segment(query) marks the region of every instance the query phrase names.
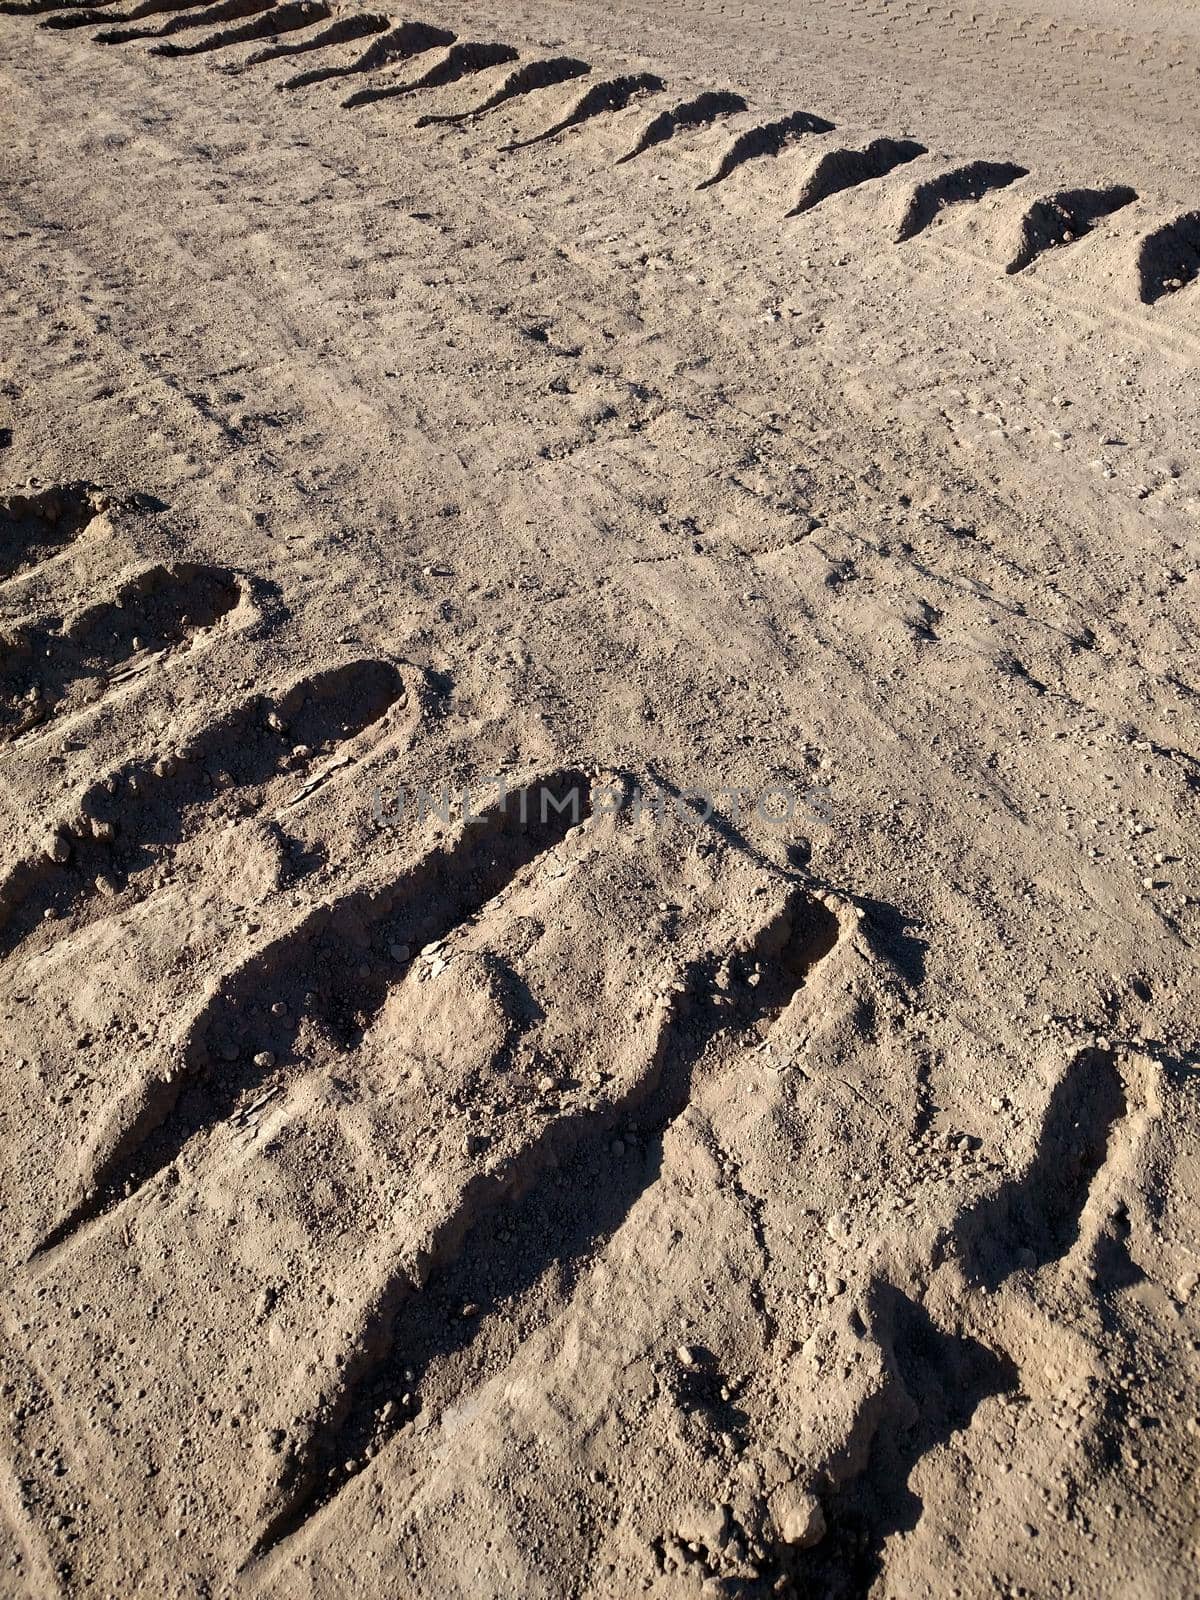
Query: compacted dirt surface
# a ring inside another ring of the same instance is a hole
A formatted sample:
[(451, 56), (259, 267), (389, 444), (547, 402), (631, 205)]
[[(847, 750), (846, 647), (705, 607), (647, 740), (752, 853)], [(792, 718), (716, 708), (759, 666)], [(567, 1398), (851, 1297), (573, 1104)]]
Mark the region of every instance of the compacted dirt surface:
[(0, 1584), (3, 1596), (514, 1597), (1190, 1596), (1200, 1594), (1200, 1056), (1199, 1045), (1200, 9), (1080, 0), (1049, 10), (892, 0), (455, 4), (403, 14), (349, 2), (3, 0), (0, 29)]

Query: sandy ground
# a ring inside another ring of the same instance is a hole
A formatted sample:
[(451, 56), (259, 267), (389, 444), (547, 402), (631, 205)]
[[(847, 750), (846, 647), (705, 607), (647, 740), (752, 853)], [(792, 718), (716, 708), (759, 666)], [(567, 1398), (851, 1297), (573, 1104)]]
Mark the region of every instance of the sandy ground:
[(92, 12), (7, 0), (0, 13), (0, 1178), (0, 1594), (16, 1596), (513, 1597), (1200, 1595), (1200, 1188), (1197, 1021), (1200, 521), (1200, 8), (1095, 2), (1039, 11), (893, 0), (462, 5), (402, 16), (351, 4), (118, 0)]

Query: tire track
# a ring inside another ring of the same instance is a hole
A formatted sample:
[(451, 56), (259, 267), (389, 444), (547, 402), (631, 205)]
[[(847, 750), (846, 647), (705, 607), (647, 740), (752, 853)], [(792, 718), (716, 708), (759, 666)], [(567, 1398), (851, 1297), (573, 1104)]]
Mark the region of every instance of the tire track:
[(139, 4), (124, 12), (93, 8), (49, 15), (37, 25), (42, 29), (66, 30), (110, 23), (126, 24), (150, 16), (194, 10), (208, 3), (208, 0), (140, 0)]
[(697, 185), (697, 191), (708, 189), (724, 181), (741, 166), (753, 160), (777, 157), (798, 140), (809, 135), (823, 134), (833, 131), (834, 124), (821, 117), (805, 111), (797, 111), (781, 119), (751, 127), (737, 136), (710, 176)]
[(665, 87), (664, 81), (653, 73), (644, 72), (615, 78), (593, 85), (559, 122), (531, 137), (500, 146), (502, 153), (509, 153), (551, 140), (595, 117), (621, 110), (643, 95), (661, 92)]
[(862, 150), (846, 149), (832, 150), (820, 157), (803, 186), (799, 198), (786, 216), (792, 217), (808, 211), (835, 194), (885, 176), (898, 167), (927, 153), (926, 147), (912, 140), (896, 140), (884, 137), (873, 141)]
[[(374, 35), (374, 43), (352, 62), (303, 71), (276, 85), (280, 89), (295, 89), (338, 77), (372, 73), (441, 47), (445, 56), (413, 81), (376, 83), (346, 97), (347, 109), (454, 84), (473, 74), (520, 59), (518, 49), (500, 42), (459, 42), (453, 31), (416, 21), (389, 27), (386, 15), (371, 12), (361, 17), (334, 17), (326, 0), (225, 0), (202, 6), (195, 0), (144, 0), (122, 14), (79, 6), (78, 0), (0, 0), (0, 9), (36, 15), (56, 4), (67, 8), (43, 17), (39, 27), (72, 27), (176, 13), (178, 18), (153, 29), (110, 28), (96, 36), (105, 45), (141, 38), (164, 39), (211, 22), (250, 18), (244, 27), (219, 30), (189, 46), (158, 45), (153, 53), (169, 56), (201, 54), (328, 23), (310, 39), (254, 52), (232, 72)], [(1116, 184), (1107, 188), (1062, 190), (1034, 202), (1025, 214), (1005, 273), (1024, 272), (1045, 250), (1080, 239), (1101, 219), (1138, 198), (1131, 187)], [(1029, 169), (1013, 161), (969, 160), (911, 186), (901, 205), (892, 239), (904, 244), (927, 230), (950, 206), (972, 203), (1029, 175)], [(817, 159), (787, 217), (800, 215), (838, 193), (885, 176), (929, 151), (918, 140), (880, 137), (861, 148), (826, 149)], [(1135, 262), (1139, 300), (1146, 306), (1186, 286), (1200, 271), (1200, 213), (1188, 212), (1143, 239)], [(751, 161), (777, 157), (801, 139), (835, 132), (835, 124), (815, 113), (798, 111), (740, 131), (696, 191), (714, 188)], [(460, 111), (422, 114), (415, 126), (466, 125), (517, 99), (592, 73), (592, 64), (568, 55), (522, 63), (482, 102)], [(498, 148), (508, 154), (550, 141), (596, 117), (627, 108), (639, 95), (660, 93), (667, 86), (658, 74), (643, 71), (594, 83), (558, 122), (527, 138), (514, 139)], [(684, 130), (705, 127), (750, 108), (744, 96), (731, 90), (705, 91), (653, 117), (616, 165), (625, 165)]]
[(361, 15), (341, 17), (310, 39), (278, 45), (252, 53), (242, 65), (242, 70), (268, 63), (272, 61), (320, 51), (339, 44), (352, 42), (384, 32), (390, 25), (390, 19), (384, 14), (366, 13)]
[(462, 112), (424, 115), (417, 119), (416, 126), (462, 123), (477, 119), (511, 100), (539, 90), (575, 80), (590, 73), (592, 69), (589, 63), (570, 57), (557, 57), (529, 63), (518, 68), (509, 76), (497, 91), (478, 106)]
[[(300, 928), (275, 941), (226, 982), (193, 1023), (178, 1059), (145, 1089), (133, 1114), (87, 1177), (87, 1192), (40, 1246), (37, 1255), (56, 1248), (82, 1227), (138, 1194), (162, 1172), (201, 1131), (227, 1121), (247, 1091), (261, 1092), (265, 1080), (283, 1086), (303, 1067), (292, 1056), (301, 1025), (316, 1020), (347, 1050), (352, 1050), (368, 1021), (377, 1014), (393, 985), (377, 974), (397, 964), (381, 962), (364, 974), (361, 951), (374, 945), (383, 956), (398, 939), (413, 947), (440, 940), (499, 894), (522, 868), (566, 836), (579, 812), (556, 804), (565, 796), (589, 793), (589, 780), (577, 771), (553, 772), (472, 818), (456, 839), (435, 849), (401, 878), (379, 892), (363, 891), (314, 910)], [(279, 997), (266, 1013), (258, 1003), (267, 992)]]
[(240, 603), (244, 593), (229, 570), (191, 563), (152, 567), (124, 584), (113, 600), (92, 606), (65, 626), (26, 625), (0, 637), (0, 743), (9, 742), (49, 721), (74, 698), (72, 691), (86, 685), (103, 691), (114, 682), (113, 669), (135, 661), (147, 652), (162, 654), (214, 626)]
[(399, 84), (378, 86), (356, 92), (342, 102), (344, 108), (353, 108), (386, 99), (403, 97), (427, 90), (451, 85), (479, 72), (516, 60), (519, 53), (515, 47), (498, 42), (465, 42), (451, 45), (443, 59), (415, 80)]
[(0, 498), (0, 580), (6, 580), (37, 567), (86, 534), (113, 504), (112, 500), (94, 484), (76, 481), (47, 488), (13, 492)]
[(1115, 1131), (1129, 1112), (1126, 1093), (1113, 1051), (1093, 1048), (1078, 1051), (1051, 1094), (1034, 1158), (1026, 1171), (970, 1210), (957, 1229), (957, 1242), (967, 1279), (993, 1291), (1016, 1270), (1035, 1270), (1066, 1255), (1079, 1234), (1081, 1216), (1095, 1180), (1111, 1157)]
[(660, 114), (649, 123), (632, 150), (618, 160), (617, 165), (627, 164), (650, 149), (668, 141), (680, 130), (709, 126), (721, 118), (749, 110), (747, 103), (741, 95), (726, 91), (706, 91), (696, 97)]
[(335, 768), (319, 765), (323, 754), (346, 766), (344, 745), (379, 724), (393, 706), (407, 705), (405, 683), (398, 669), (389, 662), (368, 658), (303, 679), (274, 699), (259, 694), (207, 727), (178, 753), (130, 763), (89, 787), (74, 818), (54, 829), (40, 850), (19, 862), (0, 886), (0, 954), (10, 954), (45, 921), (75, 915), (89, 921), (100, 905), (157, 864), (210, 818), (219, 795), (224, 802), (235, 797), (252, 811), (271, 808), (300, 783), (305, 794)]
[(1152, 305), (1165, 296), (1179, 291), (1200, 274), (1200, 211), (1191, 211), (1157, 229), (1142, 240), (1138, 249), (1136, 264), (1139, 297), (1144, 305)]
[(456, 35), (451, 31), (416, 22), (405, 22), (378, 37), (372, 45), (351, 63), (309, 70), (284, 81), (278, 87), (282, 90), (293, 90), (340, 77), (375, 71), (408, 60), (436, 48), (455, 44)]
[(217, 4), (210, 4), (178, 14), (159, 26), (143, 28), (117, 28), (103, 30), (95, 35), (95, 42), (106, 46), (167, 37), (178, 32), (251, 16), (268, 10), (276, 4), (276, 0), (218, 0)]
[(1023, 271), (1041, 255), (1054, 248), (1076, 242), (1092, 231), (1097, 222), (1137, 200), (1137, 192), (1128, 186), (1117, 185), (1099, 189), (1063, 190), (1034, 202), (1020, 220), (1016, 250), (1004, 270), (1009, 276)]
[[(919, 1462), (953, 1433), (968, 1428), (977, 1408), (988, 1396), (1032, 1387), (1021, 1379), (1045, 1361), (1044, 1347), (1031, 1347), (990, 1310), (983, 1343), (957, 1329), (940, 1328), (924, 1305), (885, 1280), (877, 1280), (868, 1292), (869, 1328), (887, 1357), (888, 1381), (869, 1419), (861, 1469), (826, 1502), (830, 1520), (828, 1536), (793, 1568), (805, 1591), (837, 1592), (848, 1573), (855, 1593), (868, 1593), (882, 1570), (887, 1537), (915, 1525), (923, 1504), (908, 1486)], [(1118, 1137), (1128, 1130), (1129, 1101), (1113, 1052), (1092, 1047), (1076, 1053), (1050, 1097), (1033, 1160), (1027, 1170), (966, 1211), (955, 1224), (952, 1249), (966, 1282), (995, 1294), (1015, 1277), (1064, 1260), (1080, 1237), (1085, 1209), (1099, 1178), (1116, 1158)], [(964, 1283), (958, 1275), (941, 1302), (962, 1308)]]
[(909, 197), (895, 235), (895, 243), (905, 242), (928, 228), (949, 206), (977, 202), (984, 194), (1007, 187), (1019, 179), (1028, 175), (1028, 169), (1011, 162), (996, 162), (979, 160), (968, 163), (936, 177), (916, 184)]
[(116, 4), (118, 0), (0, 0), (0, 14), (19, 16), (39, 16), (58, 11), (67, 12), (80, 9), (97, 10), (103, 6)]
[[(326, 0), (289, 0), (289, 3), (272, 5), (241, 26), (217, 31), (190, 45), (159, 44), (151, 48), (151, 54), (174, 57), (203, 54), (264, 38), (274, 37), (313, 26), (330, 18), (332, 14)], [(235, 3), (247, 4), (250, 0), (235, 0)]]
[[(457, 1208), (437, 1225), (429, 1253), (429, 1273), (418, 1285), (395, 1263), (385, 1273), (341, 1367), (338, 1393), (322, 1397), (281, 1490), (282, 1504), (266, 1521), (252, 1556), (265, 1556), (306, 1525), (412, 1417), (413, 1407), (397, 1406), (394, 1396), (419, 1386), (419, 1373), (480, 1335), (481, 1323), (469, 1318), (450, 1328), (426, 1291), (451, 1279), (455, 1303), (474, 1303), (485, 1327), (489, 1307), (525, 1293), (552, 1267), (567, 1275), (612, 1235), (657, 1173), (653, 1161), (614, 1165), (609, 1148), (614, 1131), (635, 1116), (645, 1141), (654, 1146), (689, 1104), (693, 1077), (707, 1050), (720, 1038), (729, 1049), (746, 1048), (779, 1016), (837, 940), (839, 927), (833, 912), (794, 889), (777, 915), (746, 945), (721, 958), (711, 954), (680, 976), (680, 998), (664, 1005), (645, 1044), (640, 1073), (599, 1104), (565, 1117), (544, 1109), (521, 1156), (472, 1184)], [(557, 1179), (564, 1163), (583, 1170), (595, 1161), (611, 1175), (590, 1209), (564, 1208), (557, 1198)], [(506, 1233), (526, 1246), (498, 1257), (494, 1237), (499, 1213)], [(719, 966), (729, 978), (729, 1001), (713, 987)]]

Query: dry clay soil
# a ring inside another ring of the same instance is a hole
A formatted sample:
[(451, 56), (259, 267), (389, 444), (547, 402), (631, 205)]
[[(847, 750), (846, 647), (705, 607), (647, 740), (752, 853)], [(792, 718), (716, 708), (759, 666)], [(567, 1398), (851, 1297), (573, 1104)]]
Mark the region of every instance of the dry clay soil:
[(1200, 518), (1200, 9), (1073, 0), (1051, 11), (913, 0), (457, 4), (405, 15), (320, 0), (5, 2), (0, 8), (0, 1587), (4, 1596), (506, 1597), (1197, 1596), (1200, 1234), (1197, 1023)]

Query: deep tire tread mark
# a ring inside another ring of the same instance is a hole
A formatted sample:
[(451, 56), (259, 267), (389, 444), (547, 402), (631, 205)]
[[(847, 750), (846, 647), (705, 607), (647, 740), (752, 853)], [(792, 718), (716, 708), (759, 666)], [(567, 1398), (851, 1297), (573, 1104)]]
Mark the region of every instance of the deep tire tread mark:
[(213, 801), (207, 792), (208, 774), (223, 771), (228, 779), (222, 794), (243, 794), (296, 771), (293, 752), (300, 745), (315, 753), (325, 744), (347, 742), (380, 720), (407, 693), (399, 670), (389, 662), (367, 658), (303, 679), (275, 700), (258, 695), (206, 729), (176, 757), (131, 763), (86, 791), (78, 818), (56, 834), (48, 849), (19, 863), (0, 887), (0, 955), (11, 951), (52, 912), (63, 917), (98, 894), (97, 879), (130, 878), (158, 863), (156, 851), (169, 850), (187, 836), (192, 819), (210, 815)]
[(95, 34), (95, 42), (106, 46), (167, 37), (178, 32), (251, 16), (266, 10), (275, 4), (277, 0), (218, 0), (217, 4), (209, 4), (177, 14), (165, 23), (157, 26), (138, 28), (111, 28)]
[(232, 20), (256, 14), (275, 4), (275, 0), (222, 0), (216, 4), (208, 4), (179, 13), (162, 25), (138, 28), (108, 28), (94, 35), (95, 42), (106, 46), (162, 38), (184, 30), (203, 27), (213, 23)]
[(1029, 207), (1021, 221), (1017, 249), (1004, 270), (1010, 275), (1023, 271), (1041, 255), (1052, 248), (1077, 241), (1092, 231), (1096, 222), (1133, 203), (1137, 198), (1136, 191), (1128, 186), (1116, 185), (1101, 189), (1064, 190), (1038, 200)]
[[(855, 1595), (870, 1592), (884, 1567), (884, 1549), (889, 1535), (914, 1527), (923, 1505), (909, 1487), (915, 1466), (954, 1432), (966, 1428), (983, 1398), (1021, 1388), (1021, 1369), (1008, 1352), (938, 1328), (924, 1307), (884, 1280), (874, 1282), (868, 1298), (871, 1332), (889, 1357), (890, 1379), (883, 1391), (866, 1465), (829, 1505), (831, 1526), (821, 1545), (801, 1558), (805, 1592), (841, 1592), (848, 1579)], [(1025, 1172), (967, 1211), (956, 1227), (957, 1248), (967, 1280), (994, 1292), (1018, 1271), (1035, 1269), (1062, 1258), (1074, 1244), (1090, 1194), (1111, 1153), (1128, 1109), (1125, 1090), (1112, 1051), (1093, 1047), (1079, 1051), (1052, 1092), (1034, 1159)]]
[(237, 606), (243, 594), (232, 573), (225, 569), (183, 562), (150, 568), (124, 584), (113, 600), (90, 607), (64, 628), (28, 625), (0, 638), (0, 744), (50, 719), (73, 685), (89, 679), (104, 684), (112, 670), (146, 650), (159, 651), (213, 625)]
[(420, 77), (410, 82), (375, 87), (356, 92), (342, 102), (343, 108), (352, 108), (387, 99), (398, 98), (456, 83), (468, 76), (517, 59), (519, 52), (515, 47), (498, 42), (465, 42), (452, 45), (442, 60), (431, 67)]
[(834, 130), (834, 124), (819, 116), (805, 111), (797, 111), (781, 119), (750, 128), (738, 135), (722, 157), (715, 171), (696, 187), (699, 192), (723, 182), (739, 167), (753, 160), (777, 157), (804, 136), (825, 134)]
[[(194, 1136), (230, 1117), (245, 1089), (261, 1087), (262, 1077), (247, 1059), (264, 1050), (285, 1063), (302, 1023), (316, 1011), (327, 1028), (350, 1049), (382, 1005), (393, 983), (380, 974), (396, 969), (386, 952), (398, 936), (414, 947), (442, 938), (497, 896), (528, 863), (559, 842), (587, 810), (544, 804), (544, 797), (588, 796), (590, 781), (577, 771), (551, 773), (471, 819), (457, 838), (434, 849), (406, 875), (381, 891), (365, 891), (317, 908), (299, 929), (276, 941), (227, 981), (189, 1030), (189, 1041), (171, 1075), (153, 1082), (115, 1148), (93, 1176), (90, 1192), (49, 1235), (37, 1253), (49, 1250), (144, 1187), (173, 1162)], [(288, 996), (284, 1015), (259, 1010), (262, 995)], [(362, 975), (363, 951), (369, 947), (379, 952), (373, 973)], [(246, 1040), (248, 1015), (257, 1037)]]
[(390, 26), (390, 19), (383, 14), (367, 13), (357, 16), (341, 17), (309, 39), (281, 44), (251, 53), (242, 65), (243, 70), (277, 60), (315, 52), (382, 33)]
[(438, 124), (461, 123), (477, 119), (509, 101), (544, 88), (553, 87), (588, 75), (592, 69), (589, 63), (571, 57), (559, 57), (534, 61), (517, 68), (505, 81), (496, 92), (478, 106), (465, 111), (438, 115), (425, 115), (417, 119), (417, 127)]
[(1136, 264), (1139, 294), (1142, 303), (1148, 305), (1183, 288), (1200, 274), (1200, 211), (1191, 211), (1160, 227), (1145, 237), (1139, 245)]
[(41, 16), (47, 13), (60, 12), (68, 13), (75, 10), (97, 10), (103, 4), (116, 4), (118, 0), (0, 0), (0, 14), (19, 16)]
[(559, 122), (531, 137), (500, 146), (502, 153), (509, 153), (548, 141), (598, 116), (624, 109), (635, 99), (643, 95), (661, 92), (665, 87), (664, 81), (653, 73), (639, 73), (606, 80), (591, 87)]
[(128, 11), (116, 13), (110, 10), (90, 8), (51, 15), (38, 24), (42, 28), (59, 30), (93, 26), (107, 22), (125, 24), (148, 17), (199, 9), (211, 0), (141, 0)]
[(457, 37), (452, 31), (418, 22), (405, 22), (378, 37), (372, 45), (352, 62), (342, 65), (312, 69), (284, 81), (278, 87), (282, 90), (293, 90), (340, 77), (370, 72), (412, 59), (436, 48), (453, 46)]
[(1028, 169), (1011, 162), (995, 162), (978, 160), (915, 185), (895, 236), (896, 243), (906, 242), (928, 228), (946, 208), (959, 204), (976, 202), (989, 192), (1005, 188), (1028, 174)]
[(33, 569), (82, 536), (93, 522), (113, 505), (113, 501), (94, 484), (78, 481), (37, 489), (13, 492), (0, 498), (0, 580), (5, 580)]
[(1078, 1051), (1051, 1094), (1035, 1156), (1029, 1168), (969, 1212), (958, 1228), (959, 1246), (968, 1278), (993, 1290), (1023, 1265), (1032, 1270), (1064, 1256), (1078, 1236), (1081, 1216), (1093, 1184), (1108, 1159), (1115, 1132), (1127, 1113), (1127, 1099), (1114, 1052), (1094, 1047)]
[(888, 1537), (914, 1528), (924, 1505), (909, 1486), (918, 1463), (969, 1425), (980, 1404), (989, 1397), (1012, 1392), (1019, 1388), (1019, 1370), (1008, 1355), (973, 1338), (939, 1328), (923, 1305), (885, 1280), (874, 1280), (865, 1297), (871, 1336), (885, 1356), (888, 1377), (862, 1420), (872, 1430), (864, 1465), (825, 1502), (830, 1526), (818, 1546), (800, 1551), (779, 1542), (767, 1567), (768, 1576), (781, 1567), (799, 1594), (864, 1597), (873, 1591), (883, 1569), (883, 1554)]
[(165, 43), (152, 47), (151, 53), (175, 57), (207, 53), (260, 39), (273, 37), (307, 28), (329, 19), (333, 14), (325, 0), (289, 0), (289, 3), (273, 5), (260, 13), (254, 20), (245, 23), (240, 27), (219, 30), (190, 45), (182, 46)]
[[(647, 1140), (659, 1139), (688, 1105), (693, 1073), (717, 1034), (743, 1036), (770, 1026), (836, 943), (840, 926), (831, 910), (795, 890), (781, 913), (732, 959), (734, 1008), (717, 1008), (712, 999), (717, 960), (698, 962), (685, 985), (689, 998), (667, 1016), (657, 1050), (645, 1075), (620, 1097), (592, 1111), (558, 1119), (546, 1126), (516, 1168), (492, 1175), (488, 1197), (474, 1192), (469, 1223), (455, 1217), (448, 1221), (435, 1248), (433, 1269), (443, 1274), (469, 1256), (474, 1234), (484, 1234), (488, 1281), (459, 1283), (464, 1298), (481, 1302), (523, 1292), (554, 1263), (561, 1268), (585, 1258), (616, 1231), (651, 1178), (649, 1169), (634, 1169), (607, 1187), (591, 1215), (581, 1221), (548, 1189), (567, 1161), (581, 1167), (603, 1158), (614, 1130), (635, 1115)], [(286, 1504), (269, 1520), (251, 1556), (262, 1557), (302, 1527), (340, 1492), (360, 1468), (347, 1472), (343, 1463), (369, 1460), (404, 1421), (402, 1414), (381, 1425), (380, 1407), (398, 1391), (399, 1368), (417, 1362), (437, 1356), (453, 1339), (439, 1316), (436, 1345), (412, 1336), (402, 1324), (408, 1311), (419, 1324), (427, 1301), (399, 1274), (383, 1290), (365, 1320), (333, 1405), (320, 1413), (286, 1492)], [(537, 1240), (532, 1249), (497, 1265), (489, 1233), (500, 1207), (537, 1224), (509, 1228)], [(766, 968), (765, 981), (756, 989), (743, 981), (760, 961)], [(511, 1281), (496, 1282), (502, 1270)]]
[(822, 156), (807, 180), (796, 203), (787, 214), (790, 218), (808, 211), (833, 195), (881, 177), (927, 153), (926, 147), (912, 140), (896, 140), (884, 137), (873, 141), (862, 150), (846, 149), (831, 150)]
[(660, 114), (649, 123), (632, 150), (617, 160), (617, 165), (629, 163), (648, 150), (671, 139), (680, 130), (709, 126), (721, 118), (748, 110), (748, 104), (741, 95), (727, 91), (706, 91), (696, 97)]

